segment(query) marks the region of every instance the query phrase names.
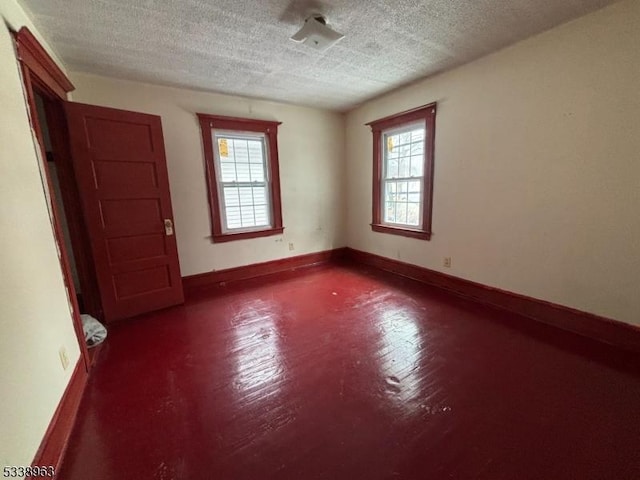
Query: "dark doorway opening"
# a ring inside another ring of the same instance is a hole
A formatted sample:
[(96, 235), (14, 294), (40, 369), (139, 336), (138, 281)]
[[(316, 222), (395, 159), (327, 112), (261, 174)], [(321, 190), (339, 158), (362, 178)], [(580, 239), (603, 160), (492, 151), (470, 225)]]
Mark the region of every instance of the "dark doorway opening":
[[(33, 100), (32, 109), (32, 119), (39, 127), (35, 129), (43, 154), (43, 167), (45, 171), (51, 203), (57, 221), (56, 236), (61, 249), (65, 251), (69, 267), (66, 282), (69, 294), (75, 298), (79, 314), (75, 316), (76, 330), (79, 334), (79, 342), (84, 343), (79, 315), (85, 313), (103, 321), (103, 315), (94, 266), (93, 266), (88, 235), (81, 210), (75, 177), (71, 160), (63, 101), (49, 92), (36, 81), (32, 81)], [(85, 360), (88, 367), (94, 359), (95, 349), (87, 350)]]

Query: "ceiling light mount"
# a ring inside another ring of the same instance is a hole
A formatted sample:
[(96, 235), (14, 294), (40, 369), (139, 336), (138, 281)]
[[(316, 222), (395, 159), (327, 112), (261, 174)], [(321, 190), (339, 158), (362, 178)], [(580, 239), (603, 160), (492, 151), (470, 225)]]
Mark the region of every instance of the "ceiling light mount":
[(326, 50), (344, 37), (344, 35), (337, 32), (328, 26), (326, 18), (320, 14), (313, 14), (306, 19), (304, 24), (300, 30), (290, 38), (297, 43), (302, 43), (320, 51)]
[[(312, 18), (323, 25), (327, 25), (326, 17), (320, 14), (315, 14), (310, 17), (311, 18)], [(310, 19), (305, 20), (306, 21)]]

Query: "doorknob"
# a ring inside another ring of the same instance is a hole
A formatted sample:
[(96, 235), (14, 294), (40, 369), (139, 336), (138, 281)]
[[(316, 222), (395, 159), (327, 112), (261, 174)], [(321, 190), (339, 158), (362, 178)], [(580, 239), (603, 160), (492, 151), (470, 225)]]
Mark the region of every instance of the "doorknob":
[(169, 236), (173, 235), (174, 231), (173, 230), (173, 223), (171, 219), (165, 219), (164, 222), (165, 233), (168, 237)]

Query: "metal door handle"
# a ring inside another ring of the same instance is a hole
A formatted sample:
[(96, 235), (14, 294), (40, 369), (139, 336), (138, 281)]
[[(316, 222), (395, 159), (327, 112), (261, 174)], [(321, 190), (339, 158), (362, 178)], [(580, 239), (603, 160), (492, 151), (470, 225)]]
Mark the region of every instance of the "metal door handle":
[(173, 227), (173, 223), (171, 219), (164, 219), (164, 223), (165, 233), (167, 236), (170, 236), (174, 234)]

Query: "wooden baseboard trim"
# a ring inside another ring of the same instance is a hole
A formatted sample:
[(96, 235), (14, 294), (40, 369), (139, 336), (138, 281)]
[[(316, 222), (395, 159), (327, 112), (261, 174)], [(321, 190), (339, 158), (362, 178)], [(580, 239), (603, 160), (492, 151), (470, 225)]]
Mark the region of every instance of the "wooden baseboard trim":
[(345, 254), (346, 248), (335, 249), (291, 257), (261, 263), (187, 276), (183, 277), (183, 286), (186, 292), (204, 287), (217, 286), (223, 284), (291, 271), (292, 270), (314, 266), (340, 260)]
[(344, 257), (349, 261), (370, 266), (449, 291), (459, 296), (515, 313), (535, 320), (631, 351), (640, 352), (640, 328), (621, 322), (564, 306), (503, 290), (399, 261), (353, 249), (347, 247)]
[(59, 470), (79, 408), (80, 402), (87, 383), (88, 376), (83, 359), (80, 358), (72, 374), (69, 382), (54, 414), (32, 463), (33, 466), (51, 466), (55, 468), (56, 476)]

